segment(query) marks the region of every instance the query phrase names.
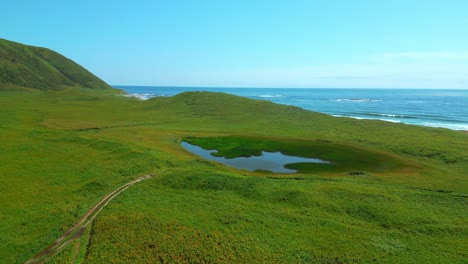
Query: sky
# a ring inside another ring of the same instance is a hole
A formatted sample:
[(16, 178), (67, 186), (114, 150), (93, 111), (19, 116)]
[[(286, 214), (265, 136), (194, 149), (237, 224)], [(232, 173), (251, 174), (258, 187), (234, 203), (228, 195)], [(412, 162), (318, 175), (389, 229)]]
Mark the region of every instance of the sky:
[(249, 87), (368, 88), (445, 88), (468, 89), (468, 0), (462, 0), (351, 0), (191, 0), (134, 0), (130, 1), (90, 0), (71, 1), (55, 0), (17, 0), (2, 2), (0, 21), (0, 37), (25, 44), (50, 48), (75, 61), (112, 85)]

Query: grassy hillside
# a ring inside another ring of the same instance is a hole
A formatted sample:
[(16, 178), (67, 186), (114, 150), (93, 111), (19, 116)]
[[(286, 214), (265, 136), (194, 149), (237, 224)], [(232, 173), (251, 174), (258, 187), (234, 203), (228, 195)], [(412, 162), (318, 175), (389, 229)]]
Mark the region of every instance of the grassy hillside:
[(44, 48), (29, 46), (3, 39), (0, 39), (0, 90), (26, 90), (30, 89), (51, 90), (59, 90), (71, 87), (76, 87), (98, 89), (111, 89), (111, 87), (103, 81), (73, 61), (51, 50)]
[[(0, 263), (22, 263), (40, 251), (74, 224), (77, 219), (101, 197), (117, 186), (147, 173), (160, 173), (155, 177), (140, 183), (127, 190), (110, 203), (76, 242), (52, 259), (51, 263), (142, 263), (175, 262), (253, 263), (463, 263), (468, 261), (468, 213), (466, 206), (468, 199), (468, 134), (463, 132), (398, 124), (388, 122), (339, 118), (263, 101), (258, 101), (225, 94), (199, 92), (182, 94), (169, 98), (155, 98), (147, 101), (81, 90), (67, 90), (30, 93), (6, 91), (0, 93), (0, 154), (1, 158), (0, 175)], [(201, 145), (219, 148), (227, 155), (239, 155), (239, 146), (252, 153), (261, 149), (296, 151), (341, 158), (349, 154), (335, 170), (304, 169), (298, 174), (287, 175), (263, 172), (241, 171), (201, 159), (184, 150), (179, 144), (184, 138)], [(363, 175), (348, 174), (349, 170), (364, 170), (370, 173)]]

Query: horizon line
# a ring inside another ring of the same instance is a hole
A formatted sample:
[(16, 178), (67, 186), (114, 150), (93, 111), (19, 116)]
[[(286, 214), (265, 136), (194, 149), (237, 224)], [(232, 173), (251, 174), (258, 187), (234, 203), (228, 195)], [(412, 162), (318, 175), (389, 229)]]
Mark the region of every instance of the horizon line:
[(243, 89), (361, 89), (365, 90), (369, 89), (394, 90), (419, 90), (423, 89), (430, 90), (468, 90), (468, 88), (414, 88), (407, 87), (409, 88), (405, 88), (371, 87), (373, 88), (367, 87), (276, 87), (260, 86), (256, 87), (252, 86), (211, 86), (213, 85), (207, 86), (200, 86), (178, 85), (120, 85), (110, 84), (111, 87), (146, 87), (151, 88), (149, 87), (158, 88), (210, 88)]

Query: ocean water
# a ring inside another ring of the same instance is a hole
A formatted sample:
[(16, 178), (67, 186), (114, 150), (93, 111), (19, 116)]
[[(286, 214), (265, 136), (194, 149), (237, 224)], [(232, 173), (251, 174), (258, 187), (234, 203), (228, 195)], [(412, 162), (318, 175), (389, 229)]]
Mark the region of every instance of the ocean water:
[(135, 96), (143, 100), (157, 96), (171, 96), (188, 91), (202, 91), (223, 92), (254, 99), (267, 100), (277, 103), (296, 106), (304, 109), (333, 115), (361, 119), (375, 119), (387, 121), (433, 127), (440, 127), (455, 130), (468, 130), (468, 90), (402, 89), (305, 89), (279, 88), (220, 88), (188, 87), (160, 87), (138, 86), (115, 86), (124, 90), (131, 96)]

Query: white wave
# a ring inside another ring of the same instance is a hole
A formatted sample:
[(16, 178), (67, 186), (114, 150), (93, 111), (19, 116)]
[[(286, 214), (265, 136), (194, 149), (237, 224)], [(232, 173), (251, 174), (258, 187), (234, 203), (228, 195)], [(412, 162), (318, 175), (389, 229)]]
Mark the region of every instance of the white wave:
[(379, 116), (386, 117), (399, 118), (403, 118), (407, 117), (407, 116), (395, 114), (391, 114), (379, 113), (369, 113), (370, 115)]
[(377, 120), (389, 122), (396, 123), (402, 123), (401, 121), (392, 119), (381, 118), (363, 117), (352, 116), (340, 115), (333, 115), (331, 116), (338, 117), (343, 117), (355, 119), (362, 120)]
[(171, 95), (160, 94), (142, 93), (134, 93), (130, 94), (123, 95), (126, 97), (133, 97), (142, 100), (147, 100), (154, 97), (170, 97)]
[(362, 120), (369, 119), (369, 118), (358, 117), (354, 116), (338, 115), (333, 115), (331, 116), (337, 117), (341, 117), (350, 118)]
[(142, 100), (146, 100), (152, 97), (154, 97), (150, 94), (143, 94), (135, 93), (133, 94), (128, 94), (123, 96), (128, 97), (132, 97)]
[(259, 95), (259, 97), (264, 98), (281, 98), (286, 96), (282, 95), (270, 95), (266, 94), (268, 95)]
[(341, 102), (378, 102), (382, 100), (379, 100), (374, 99), (360, 98), (338, 98), (340, 99), (336, 99), (336, 101)]
[(374, 120), (379, 120), (395, 123), (402, 123), (402, 122), (398, 120), (386, 119), (376, 119)]
[(464, 130), (468, 131), (468, 124), (463, 124), (443, 123), (426, 122), (422, 123), (415, 123), (403, 122), (399, 120), (395, 120), (382, 118), (369, 118), (353, 116), (337, 115), (331, 115), (335, 117), (340, 117), (351, 118), (361, 120), (377, 120), (395, 123), (402, 123), (412, 125), (417, 125), (421, 126), (432, 127), (445, 128), (453, 130)]
[(443, 128), (447, 128), (453, 130), (464, 130), (468, 131), (468, 124), (459, 124), (447, 123), (443, 123), (425, 122), (427, 123), (422, 123), (423, 126), (436, 127)]

